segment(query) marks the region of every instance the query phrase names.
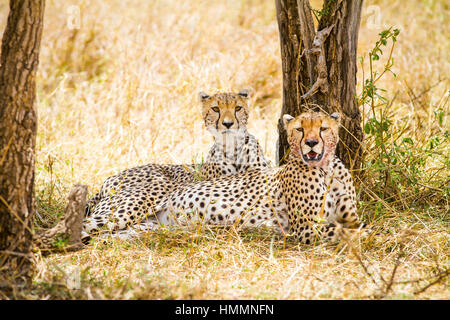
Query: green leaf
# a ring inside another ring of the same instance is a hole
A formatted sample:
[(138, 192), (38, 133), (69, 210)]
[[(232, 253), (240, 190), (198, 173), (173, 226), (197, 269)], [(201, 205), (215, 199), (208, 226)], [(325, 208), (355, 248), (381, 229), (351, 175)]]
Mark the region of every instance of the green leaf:
[(409, 137), (405, 137), (407, 138), (403, 138), (402, 141), (403, 143), (407, 143), (412, 145), (414, 144), (413, 140)]
[(370, 123), (368, 122), (367, 122), (364, 127), (364, 130), (366, 134), (370, 134), (371, 133), (373, 128), (372, 127)]

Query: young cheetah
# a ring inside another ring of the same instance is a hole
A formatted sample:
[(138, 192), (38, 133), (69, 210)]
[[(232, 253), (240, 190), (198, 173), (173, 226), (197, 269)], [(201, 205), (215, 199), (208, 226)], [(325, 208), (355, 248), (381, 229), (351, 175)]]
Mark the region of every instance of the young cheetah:
[(343, 227), (358, 228), (360, 224), (356, 211), (356, 198), (351, 175), (334, 153), (338, 142), (339, 114), (335, 113), (329, 116), (321, 112), (306, 112), (295, 118), (285, 114), (283, 118), (287, 133), (291, 151), (288, 163), (281, 167), (247, 172), (214, 180), (189, 183), (174, 191), (166, 201), (162, 202), (156, 215), (159, 223), (168, 225), (175, 224), (187, 225), (195, 223), (260, 227), (273, 227), (285, 234), (292, 235), (300, 242), (310, 244), (320, 237), (330, 241), (339, 239)]
[[(88, 234), (92, 234), (103, 228), (110, 230), (120, 230), (137, 223), (153, 212), (153, 207), (157, 205), (181, 184), (195, 181), (195, 165), (151, 164), (128, 169), (114, 176), (107, 178), (100, 190), (88, 203), (86, 209), (86, 215), (83, 226), (83, 234), (85, 239), (89, 238)], [(235, 174), (252, 170), (268, 168), (269, 165), (256, 138), (247, 131), (247, 123), (249, 111), (249, 94), (247, 90), (243, 90), (238, 93), (218, 93), (211, 96), (201, 92), (202, 115), (207, 129), (214, 137), (214, 144), (210, 150), (206, 161), (201, 167), (199, 176), (203, 179), (212, 180), (221, 176)]]

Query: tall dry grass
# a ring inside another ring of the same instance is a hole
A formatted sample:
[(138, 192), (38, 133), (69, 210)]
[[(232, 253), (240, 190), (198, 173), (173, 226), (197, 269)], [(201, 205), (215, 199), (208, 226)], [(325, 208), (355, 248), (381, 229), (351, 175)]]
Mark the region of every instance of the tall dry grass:
[[(393, 52), (395, 77), (388, 72), (376, 85), (386, 89), (387, 104), (379, 103), (377, 111), (385, 111), (392, 123), (390, 130), (394, 136), (413, 138), (412, 155), (389, 168), (398, 173), (390, 185), (383, 187), (383, 171), (375, 167), (380, 153), (373, 135), (366, 139), (366, 169), (357, 185), (362, 217), (384, 231), (383, 235), (354, 247), (349, 242), (340, 247), (319, 246), (311, 247), (288, 243), (260, 230), (237, 234), (230, 230), (174, 231), (161, 230), (134, 242), (95, 243), (88, 249), (75, 253), (44, 258), (38, 255), (34, 290), (22, 295), (33, 298), (265, 298), (288, 299), (335, 298), (419, 298), (448, 299), (448, 265), (449, 159), (448, 90), (450, 70), (449, 47), (449, 3), (442, 1), (365, 1), (357, 53), (362, 57), (372, 48), (380, 32), (390, 26), (399, 27), (401, 32)], [(39, 227), (52, 225), (61, 215), (70, 186), (77, 182), (88, 184), (91, 193), (97, 191), (105, 178), (123, 169), (150, 162), (188, 162), (206, 155), (212, 140), (203, 128), (197, 96), (199, 91), (214, 92), (250, 88), (253, 93), (249, 129), (259, 140), (268, 158), (274, 161), (277, 134), (276, 127), (281, 105), (281, 65), (274, 2), (269, 0), (163, 1), (111, 0), (107, 1), (79, 0), (64, 1), (48, 0), (37, 81), (39, 120), (37, 147), (36, 193), (39, 207), (36, 223)], [(81, 275), (80, 289), (68, 289), (70, 274)], [(423, 158), (417, 172), (409, 173), (410, 164), (400, 162)], [(0, 27), (5, 25), (8, 8), (4, 1), (0, 5)], [(425, 155), (425, 148), (435, 136), (439, 138), (439, 145)], [(362, 70), (367, 76), (367, 64), (358, 71), (359, 93), (362, 89)], [(371, 116), (370, 110), (363, 106), (365, 121)], [(395, 140), (391, 136), (386, 143), (393, 148)], [(381, 70), (386, 54), (376, 66)], [(407, 178), (414, 174), (416, 183), (412, 184)], [(320, 0), (312, 3), (319, 9)]]

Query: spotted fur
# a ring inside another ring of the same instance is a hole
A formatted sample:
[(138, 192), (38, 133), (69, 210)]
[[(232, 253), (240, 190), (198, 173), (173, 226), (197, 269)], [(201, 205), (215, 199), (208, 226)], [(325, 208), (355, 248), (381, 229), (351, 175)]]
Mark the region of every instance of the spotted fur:
[[(88, 202), (83, 228), (83, 232), (85, 237), (102, 229), (111, 230), (121, 230), (138, 223), (147, 216), (152, 214), (155, 207), (180, 185), (195, 182), (196, 165), (148, 164), (143, 166), (127, 169), (116, 175), (106, 179), (99, 192)], [(202, 105), (202, 114), (207, 130), (214, 136), (214, 144), (210, 150), (206, 161), (201, 167), (199, 177), (201, 179), (212, 180), (219, 177), (254, 170), (268, 168), (269, 165), (256, 138), (247, 131), (247, 122), (249, 110), (249, 96), (248, 91), (244, 90), (237, 93), (220, 93), (210, 96), (202, 92), (200, 98)]]
[[(351, 176), (348, 171), (334, 154), (338, 139), (339, 122), (337, 113), (330, 116), (316, 112), (307, 112), (295, 118), (288, 115), (284, 116), (284, 120), (292, 153), (286, 165), (279, 167), (247, 172), (214, 180), (188, 183), (178, 189), (156, 210), (157, 221), (162, 224), (179, 224), (183, 225), (197, 223), (217, 225), (229, 225), (251, 227), (271, 227), (287, 235), (291, 235), (300, 242), (310, 244), (321, 238), (328, 240), (338, 240), (342, 233), (342, 228), (355, 228), (361, 226), (356, 211), (356, 198)], [(307, 140), (318, 140), (314, 144)]]

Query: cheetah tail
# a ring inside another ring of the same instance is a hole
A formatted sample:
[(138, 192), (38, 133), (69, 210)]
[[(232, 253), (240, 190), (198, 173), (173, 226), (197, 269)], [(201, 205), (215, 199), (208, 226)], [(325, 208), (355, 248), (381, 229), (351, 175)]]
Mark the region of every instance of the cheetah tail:
[(86, 217), (90, 216), (91, 212), (91, 209), (100, 201), (102, 197), (100, 192), (96, 194), (86, 203), (85, 211), (85, 215)]

